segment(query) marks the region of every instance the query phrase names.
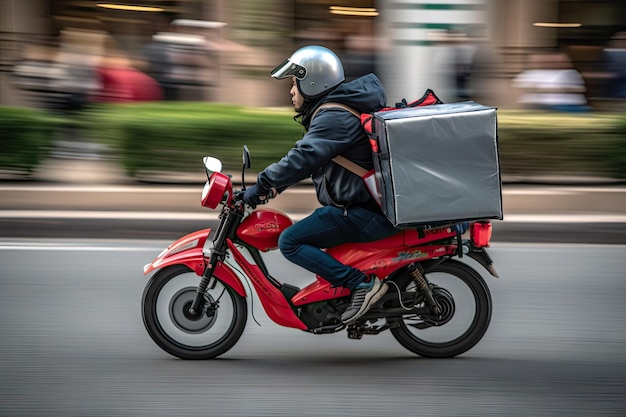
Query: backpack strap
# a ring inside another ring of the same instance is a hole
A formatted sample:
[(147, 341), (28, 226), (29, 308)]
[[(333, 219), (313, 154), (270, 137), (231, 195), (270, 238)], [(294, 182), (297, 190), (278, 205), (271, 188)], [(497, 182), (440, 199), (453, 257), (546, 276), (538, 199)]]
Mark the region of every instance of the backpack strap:
[(324, 108), (340, 108), (349, 112), (355, 116), (360, 119), (361, 114), (356, 110), (351, 107), (341, 103), (333, 102), (328, 102), (321, 105), (316, 109), (311, 118), (312, 121), (314, 117), (315, 117), (320, 110)]
[[(364, 168), (350, 160), (340, 155), (332, 159), (334, 162), (353, 173), (361, 177), (363, 177), (368, 171)], [(332, 102), (328, 102), (319, 106), (313, 114), (311, 121), (315, 117), (320, 110), (324, 108), (339, 108), (345, 110), (349, 112), (356, 117), (360, 119), (361, 114), (356, 110), (346, 105), (341, 103)]]
[(344, 168), (357, 175), (362, 177), (369, 172), (364, 168), (350, 160), (346, 158), (341, 155), (338, 155), (331, 160)]

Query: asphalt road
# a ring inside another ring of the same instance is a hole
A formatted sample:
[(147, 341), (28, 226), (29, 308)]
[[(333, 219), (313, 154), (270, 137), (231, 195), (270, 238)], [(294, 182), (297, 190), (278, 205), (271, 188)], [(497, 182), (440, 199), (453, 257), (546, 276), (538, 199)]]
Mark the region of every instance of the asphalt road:
[[(0, 239), (0, 415), (13, 417), (156, 416), (388, 416), (621, 416), (626, 414), (626, 279), (626, 245), (523, 244), (495, 243), (490, 251), (501, 278), (497, 280), (479, 269), (489, 284), (495, 305), (490, 331), (472, 351), (452, 360), (430, 360), (417, 357), (404, 350), (386, 333), (354, 341), (341, 334), (317, 336), (275, 326), (255, 302), (253, 310), (260, 327), (250, 318), (243, 338), (229, 353), (214, 361), (190, 362), (172, 358), (153, 344), (141, 323), (139, 303), (146, 280), (140, 269), (170, 242), (158, 240), (141, 241), (74, 239)], [(299, 269), (282, 261), (279, 254), (270, 253), (268, 263), (275, 277), (298, 286), (311, 279)]]

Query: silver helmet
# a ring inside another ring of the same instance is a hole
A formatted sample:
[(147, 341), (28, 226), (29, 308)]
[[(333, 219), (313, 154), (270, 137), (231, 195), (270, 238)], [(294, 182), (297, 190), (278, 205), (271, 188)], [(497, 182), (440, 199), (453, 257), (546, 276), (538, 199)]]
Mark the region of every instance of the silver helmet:
[(344, 81), (344, 72), (342, 64), (340, 60), (334, 52), (327, 48), (321, 46), (313, 45), (303, 47), (294, 52), (291, 57), (279, 65), (271, 72), (271, 76), (276, 79), (282, 79), (292, 77), (296, 78), (297, 86), (301, 94), (306, 98), (317, 98), (330, 91), (336, 86)]

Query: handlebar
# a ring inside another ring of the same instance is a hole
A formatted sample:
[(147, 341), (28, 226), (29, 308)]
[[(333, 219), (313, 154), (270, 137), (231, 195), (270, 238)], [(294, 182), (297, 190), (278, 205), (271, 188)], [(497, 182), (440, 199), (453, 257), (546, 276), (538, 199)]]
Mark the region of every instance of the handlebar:
[[(238, 203), (243, 204), (244, 202), (244, 196), (245, 190), (241, 189), (243, 190), (233, 191), (233, 201), (236, 205)], [(273, 187), (269, 192), (265, 197), (265, 198), (261, 200), (261, 206), (262, 204), (266, 204), (270, 201), (268, 200), (275, 198), (278, 194), (277, 190)], [(256, 209), (256, 205), (253, 206), (248, 204), (252, 209)]]
[(233, 199), (235, 202), (239, 202), (243, 201), (243, 197), (245, 192), (244, 190), (233, 191)]

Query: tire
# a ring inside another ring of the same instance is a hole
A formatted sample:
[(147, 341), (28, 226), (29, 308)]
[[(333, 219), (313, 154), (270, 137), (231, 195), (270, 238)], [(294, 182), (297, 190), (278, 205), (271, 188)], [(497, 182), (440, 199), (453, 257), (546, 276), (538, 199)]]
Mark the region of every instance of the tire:
[(189, 316), (188, 309), (194, 297), (200, 278), (190, 269), (182, 265), (174, 265), (166, 268), (156, 273), (145, 287), (142, 298), (142, 314), (145, 327), (154, 342), (166, 352), (181, 359), (194, 360), (212, 359), (223, 354), (232, 348), (242, 335), (247, 321), (247, 307), (246, 300), (231, 288), (216, 280), (215, 288), (207, 290), (208, 299), (220, 302), (212, 316), (207, 315), (205, 311), (197, 318)]
[[(431, 269), (426, 276), (429, 282), (435, 285), (434, 293), (439, 294), (434, 297), (445, 304), (444, 313), (438, 317), (427, 317), (435, 320), (440, 324), (421, 329), (409, 325), (424, 323), (423, 317), (404, 315), (400, 321), (396, 318), (386, 320), (391, 326), (390, 332), (403, 347), (420, 356), (431, 358), (450, 358), (464, 353), (471, 349), (482, 339), (490, 323), (492, 311), (492, 302), (489, 290), (479, 273), (466, 264), (453, 260), (447, 260)], [(416, 292), (417, 285), (405, 271), (392, 279), (402, 292)], [(391, 307), (399, 307), (399, 300), (386, 303)], [(390, 283), (388, 292), (398, 291), (394, 285)]]

